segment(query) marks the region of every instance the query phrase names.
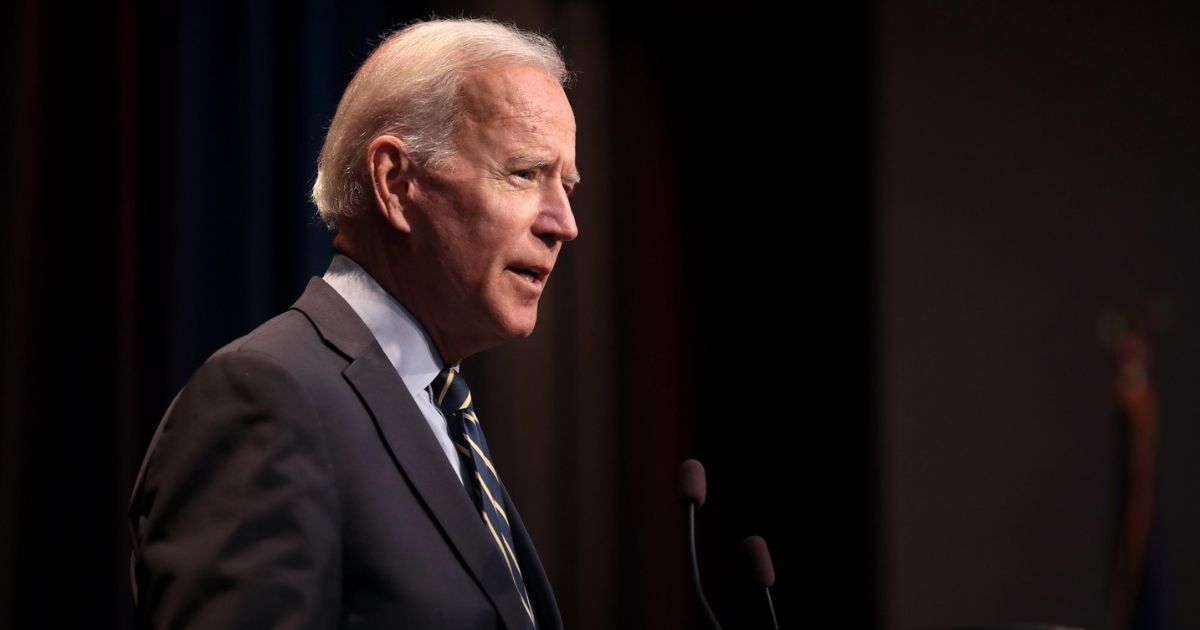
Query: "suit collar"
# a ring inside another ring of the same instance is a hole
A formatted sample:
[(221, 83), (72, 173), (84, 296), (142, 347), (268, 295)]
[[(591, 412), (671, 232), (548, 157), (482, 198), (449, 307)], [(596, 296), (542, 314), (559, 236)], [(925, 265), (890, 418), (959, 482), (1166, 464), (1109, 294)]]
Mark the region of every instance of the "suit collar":
[(416, 399), (442, 371), (443, 363), (435, 345), (422, 324), (394, 297), (383, 288), (370, 274), (351, 258), (342, 254), (335, 254), (322, 279), (337, 291), (366, 325)]
[[(368, 409), (393, 458), (464, 563), (493, 603), (508, 628), (525, 628), (526, 615), (505, 563), (480, 517), (408, 391), (370, 331), (354, 311), (336, 291), (320, 278), (313, 278), (293, 308), (305, 314), (325, 341), (351, 361), (342, 375), (359, 395)], [(534, 581), (545, 581), (543, 574)], [(521, 526), (521, 536), (528, 537)]]
[(313, 277), (309, 282), (304, 292), (292, 307), (305, 314), (326, 342), (351, 360), (370, 352), (373, 346), (378, 350), (378, 346), (371, 332), (361, 320), (351, 307), (330, 285), (320, 278)]

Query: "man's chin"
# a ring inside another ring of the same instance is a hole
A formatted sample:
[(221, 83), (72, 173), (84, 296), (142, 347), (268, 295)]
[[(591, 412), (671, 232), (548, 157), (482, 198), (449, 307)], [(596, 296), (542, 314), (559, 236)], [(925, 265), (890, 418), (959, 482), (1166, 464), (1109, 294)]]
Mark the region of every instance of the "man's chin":
[(525, 311), (511, 314), (506, 318), (502, 327), (503, 333), (506, 340), (520, 339), (529, 337), (533, 332), (536, 326), (537, 318), (536, 307)]

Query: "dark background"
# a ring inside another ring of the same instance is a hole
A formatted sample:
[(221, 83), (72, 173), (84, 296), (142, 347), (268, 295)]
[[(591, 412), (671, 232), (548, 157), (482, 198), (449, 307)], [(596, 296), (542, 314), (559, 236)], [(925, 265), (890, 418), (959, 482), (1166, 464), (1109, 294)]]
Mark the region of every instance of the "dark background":
[(1182, 627), (1199, 625), (1200, 547), (1186, 536), (1198, 523), (1197, 336), (1188, 314), (1200, 310), (1196, 267), (1198, 139), (1196, 11), (1183, 3), (1136, 9), (1116, 3), (828, 3), (789, 13), (746, 2), (334, 3), (16, 2), (3, 8), (4, 122), (0, 438), (0, 627), (127, 627), (131, 618), (125, 505), (145, 447), (170, 399), (208, 354), (288, 306), (328, 262), (330, 238), (307, 201), (323, 131), (344, 85), (383, 31), (431, 13), (495, 16), (555, 37), (579, 79), (570, 93), (579, 126), (578, 240), (566, 246), (532, 337), (467, 361), (498, 464), (536, 542), (570, 628), (701, 627), (690, 595), (675, 477), (679, 460), (699, 457), (708, 467), (709, 499), (699, 516), (700, 552), (710, 599), (728, 627), (763, 627), (762, 597), (742, 577), (738, 547), (747, 534), (763, 535), (773, 551), (778, 581), (773, 593), (783, 626), (898, 627), (1016, 621), (1100, 626), (1113, 541), (1118, 458), (1109, 351), (1097, 339), (1096, 322), (1114, 292), (1163, 297), (1177, 314), (1170, 332), (1155, 338), (1154, 372), (1163, 406), (1159, 509), (1172, 614)]
[(1200, 211), (1200, 85), (1193, 76), (1200, 63), (1200, 12), (1194, 3), (905, 2), (880, 6), (875, 15), (874, 200), (877, 297), (878, 444), (881, 617), (896, 625), (1001, 621), (1101, 627), (1120, 492), (1118, 469), (1122, 434), (1113, 409), (1113, 359), (1097, 332), (1104, 312), (1157, 303), (1173, 314), (1166, 329), (1151, 336), (1150, 376), (1160, 396), (1156, 531), (1160, 568), (1149, 573), (1158, 583), (1147, 590), (1164, 613), (1162, 628), (1200, 628), (1200, 420), (1200, 330)]

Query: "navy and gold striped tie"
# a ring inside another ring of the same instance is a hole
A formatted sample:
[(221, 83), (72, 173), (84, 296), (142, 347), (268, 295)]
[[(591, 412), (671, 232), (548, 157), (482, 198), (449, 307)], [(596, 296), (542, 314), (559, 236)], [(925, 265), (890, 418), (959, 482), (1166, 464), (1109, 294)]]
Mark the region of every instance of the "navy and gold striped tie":
[(434, 380), (431, 387), (435, 400), (447, 418), (451, 437), (461, 455), (467, 477), (474, 480), (469, 485), (486, 527), (505, 561), (528, 618), (530, 628), (535, 628), (534, 615), (514, 549), (510, 525), (504, 508), (500, 482), (492, 461), (478, 418), (473, 408), (470, 391), (464, 378), (453, 368), (447, 366)]

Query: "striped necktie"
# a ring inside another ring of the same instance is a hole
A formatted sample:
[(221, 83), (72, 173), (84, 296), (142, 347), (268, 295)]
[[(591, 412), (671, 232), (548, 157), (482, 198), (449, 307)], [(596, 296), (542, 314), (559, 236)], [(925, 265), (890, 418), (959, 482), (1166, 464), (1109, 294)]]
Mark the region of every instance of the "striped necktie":
[(473, 407), (471, 395), (465, 379), (453, 368), (447, 366), (434, 380), (431, 387), (435, 400), (447, 418), (450, 436), (461, 456), (467, 477), (474, 480), (469, 486), (486, 527), (505, 561), (529, 619), (529, 628), (535, 628), (534, 615), (514, 549), (510, 525), (504, 508), (500, 482), (478, 419)]

